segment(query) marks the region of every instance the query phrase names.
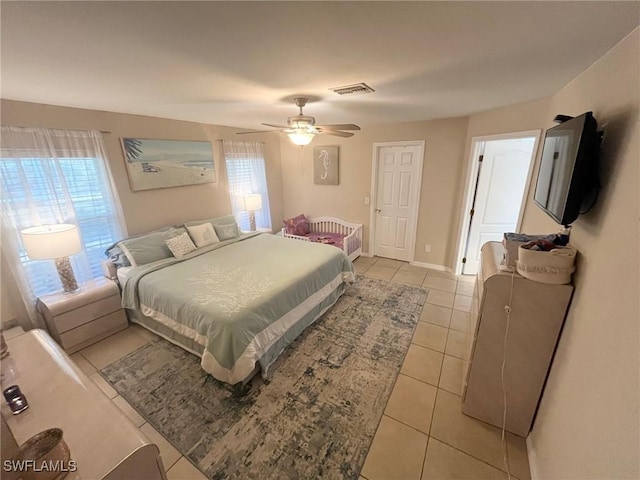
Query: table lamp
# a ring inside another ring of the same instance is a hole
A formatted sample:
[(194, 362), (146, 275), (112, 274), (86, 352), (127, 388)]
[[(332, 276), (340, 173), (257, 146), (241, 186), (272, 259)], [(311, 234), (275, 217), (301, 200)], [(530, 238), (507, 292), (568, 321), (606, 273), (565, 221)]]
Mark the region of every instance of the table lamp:
[(260, 194), (251, 194), (242, 196), (243, 204), (243, 210), (249, 212), (250, 231), (256, 231), (255, 211), (262, 209), (262, 198)]
[(37, 260), (55, 259), (56, 268), (65, 293), (71, 293), (78, 289), (78, 285), (68, 257), (81, 251), (81, 245), (77, 227), (71, 224), (55, 224), (27, 228), (21, 231), (23, 245), (29, 258)]

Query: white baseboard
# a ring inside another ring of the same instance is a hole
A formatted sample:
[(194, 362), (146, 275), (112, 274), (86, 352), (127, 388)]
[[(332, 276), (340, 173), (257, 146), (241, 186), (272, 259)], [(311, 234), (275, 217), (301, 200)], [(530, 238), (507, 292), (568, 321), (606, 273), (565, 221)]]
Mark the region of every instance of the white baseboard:
[[(409, 264), (413, 266), (423, 267), (424, 268), (452, 273), (454, 269), (440, 265), (417, 261), (410, 261)], [(361, 256), (368, 257), (373, 257), (367, 252), (362, 251)]]
[(540, 478), (538, 472), (536, 457), (534, 449), (532, 445), (532, 439), (530, 434), (526, 439), (527, 453), (531, 478), (531, 480), (536, 480)]
[(452, 269), (441, 265), (432, 264), (424, 262), (415, 261), (411, 261), (410, 264), (411, 265), (426, 268), (434, 270), (443, 271), (450, 273), (452, 273)]

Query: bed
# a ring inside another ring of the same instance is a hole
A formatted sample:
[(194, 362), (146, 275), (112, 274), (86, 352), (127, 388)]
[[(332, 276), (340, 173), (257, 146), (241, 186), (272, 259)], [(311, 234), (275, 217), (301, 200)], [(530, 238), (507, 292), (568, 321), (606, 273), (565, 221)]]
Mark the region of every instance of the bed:
[(303, 213), (295, 217), (284, 220), (284, 226), (281, 231), (280, 234), (287, 238), (298, 240), (329, 244), (344, 250), (349, 259), (353, 261), (362, 254), (362, 245), (363, 225), (354, 223), (347, 222), (337, 217), (306, 217)]
[(259, 370), (266, 379), (270, 366), (291, 342), (339, 299), (348, 283), (355, 280), (353, 266), (344, 252), (331, 246), (307, 242), (294, 242), (275, 235), (251, 233), (200, 248), (180, 258), (170, 257), (139, 266), (118, 268), (118, 277), (122, 290), (122, 301), (131, 321), (139, 324), (200, 357), (202, 368), (218, 380), (231, 384), (245, 382)]

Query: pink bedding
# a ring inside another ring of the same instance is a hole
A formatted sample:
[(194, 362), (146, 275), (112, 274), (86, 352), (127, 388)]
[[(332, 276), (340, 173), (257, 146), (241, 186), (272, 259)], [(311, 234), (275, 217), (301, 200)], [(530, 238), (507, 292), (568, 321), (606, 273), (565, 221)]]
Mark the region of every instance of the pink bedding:
[(310, 241), (319, 243), (323, 243), (333, 245), (341, 249), (343, 248), (343, 243), (345, 235), (337, 233), (321, 232), (316, 233), (310, 233), (304, 236), (309, 238)]

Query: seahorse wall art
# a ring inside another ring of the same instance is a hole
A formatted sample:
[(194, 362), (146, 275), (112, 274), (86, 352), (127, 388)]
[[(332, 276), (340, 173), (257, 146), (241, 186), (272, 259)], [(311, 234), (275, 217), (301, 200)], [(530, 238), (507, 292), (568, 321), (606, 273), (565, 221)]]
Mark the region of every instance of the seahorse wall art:
[(314, 184), (323, 185), (339, 185), (339, 146), (319, 146), (314, 148), (313, 154), (314, 170)]

